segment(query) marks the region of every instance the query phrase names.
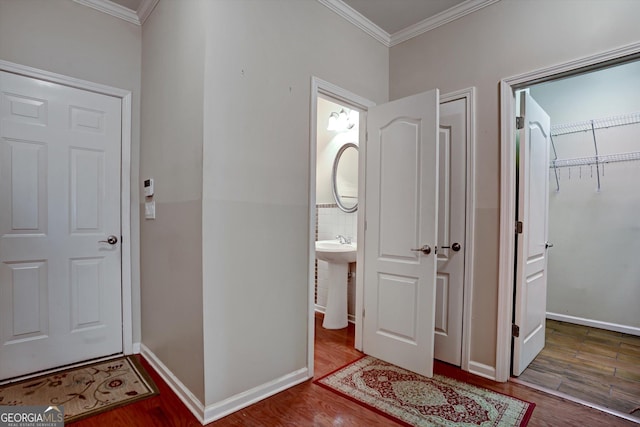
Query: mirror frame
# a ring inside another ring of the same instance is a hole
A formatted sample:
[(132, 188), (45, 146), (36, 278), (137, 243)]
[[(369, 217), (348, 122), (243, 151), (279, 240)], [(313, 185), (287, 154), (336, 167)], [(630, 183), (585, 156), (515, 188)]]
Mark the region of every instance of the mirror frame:
[(358, 210), (358, 202), (352, 207), (346, 207), (341, 201), (340, 197), (338, 193), (337, 184), (337, 171), (340, 159), (344, 151), (348, 148), (354, 148), (359, 152), (359, 146), (353, 142), (349, 142), (344, 144), (338, 151), (335, 157), (333, 165), (332, 176), (332, 190), (335, 202), (341, 210), (347, 213), (352, 213)]

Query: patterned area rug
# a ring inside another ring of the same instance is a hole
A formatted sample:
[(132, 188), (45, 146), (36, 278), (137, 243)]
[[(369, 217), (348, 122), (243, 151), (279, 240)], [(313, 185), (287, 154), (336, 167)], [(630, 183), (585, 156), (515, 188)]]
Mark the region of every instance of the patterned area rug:
[(65, 423), (75, 421), (158, 394), (158, 389), (144, 369), (134, 357), (121, 357), (116, 359), (101, 362), (2, 386), (0, 386), (0, 405), (52, 405), (64, 407)]
[(535, 405), (515, 398), (438, 375), (430, 379), (368, 356), (366, 356), (314, 382), (407, 426), (526, 426)]

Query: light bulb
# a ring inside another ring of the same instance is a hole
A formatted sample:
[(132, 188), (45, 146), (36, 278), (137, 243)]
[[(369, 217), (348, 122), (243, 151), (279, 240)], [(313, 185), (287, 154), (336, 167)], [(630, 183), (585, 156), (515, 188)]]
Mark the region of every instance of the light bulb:
[(328, 121), (327, 130), (332, 131), (337, 131), (338, 129), (338, 113), (332, 112), (334, 113), (331, 113)]

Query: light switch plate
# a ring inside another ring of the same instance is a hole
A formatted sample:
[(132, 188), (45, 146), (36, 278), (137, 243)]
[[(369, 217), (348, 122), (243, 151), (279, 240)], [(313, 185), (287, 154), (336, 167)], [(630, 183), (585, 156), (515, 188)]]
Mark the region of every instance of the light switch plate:
[(147, 201), (149, 202), (145, 202), (145, 218), (148, 219), (155, 219), (156, 217), (155, 205), (155, 201)]

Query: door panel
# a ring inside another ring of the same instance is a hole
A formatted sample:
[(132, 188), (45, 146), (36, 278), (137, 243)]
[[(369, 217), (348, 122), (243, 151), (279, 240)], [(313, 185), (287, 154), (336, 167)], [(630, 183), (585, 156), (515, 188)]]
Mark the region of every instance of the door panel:
[[(419, 203), (419, 164), (420, 142), (418, 138), (419, 132), (419, 123), (414, 120), (401, 119), (393, 121), (379, 131), (380, 161), (379, 165), (380, 175), (380, 188), (379, 192), (380, 214), (379, 220), (380, 238), (378, 257), (401, 260), (411, 263), (415, 263), (418, 256), (410, 251), (410, 247), (418, 247), (417, 239)], [(400, 169), (397, 165), (404, 165)]]
[(102, 228), (102, 212), (104, 208), (101, 204), (104, 185), (104, 152), (75, 148), (71, 148), (71, 155), (71, 227), (72, 233), (99, 232)]
[(0, 380), (102, 356), (122, 352), (121, 275), (120, 245), (101, 243), (110, 234), (120, 237), (120, 189), (121, 115), (120, 99), (0, 71), (0, 360)]
[[(450, 283), (450, 275), (445, 273), (438, 272), (436, 278), (436, 296), (435, 319), (435, 326), (436, 340), (437, 340), (438, 335), (443, 336), (449, 336), (450, 332), (449, 317), (449, 305)], [(437, 354), (438, 345), (436, 341), (434, 350)]]
[(548, 234), (548, 179), (550, 136), (550, 118), (528, 93), (522, 93), (521, 104), (521, 114), (524, 118), (524, 129), (520, 130), (519, 181), (519, 219), (523, 224), (523, 233), (518, 235), (517, 256), (515, 322), (520, 328), (519, 337), (514, 337), (513, 375), (517, 376), (521, 374), (542, 349), (545, 344), (545, 328), (546, 314), (547, 266), (546, 245)]
[[(433, 346), (436, 258), (433, 251), (437, 241), (438, 151), (438, 91), (436, 90), (370, 108), (367, 123), (368, 136), (366, 160), (366, 223), (364, 256), (365, 262), (364, 280), (365, 312), (363, 327), (363, 348), (366, 353), (423, 375), (431, 376), (433, 369)], [(424, 245), (431, 246), (431, 254), (411, 250)]]
[(378, 332), (389, 337), (408, 342), (415, 343), (417, 338), (416, 335), (416, 303), (418, 296), (418, 279), (387, 274), (380, 274), (378, 282), (378, 300), (387, 302), (380, 305), (378, 315)]
[[(439, 157), (439, 179), (437, 275), (436, 300), (435, 344), (434, 348), (435, 358), (457, 366), (461, 366), (462, 347), (463, 305), (466, 223), (466, 102), (464, 98), (440, 104)], [(459, 242), (461, 250), (456, 251), (442, 247), (451, 245)]]
[(7, 338), (9, 343), (20, 339), (32, 339), (45, 336), (48, 332), (49, 323), (47, 301), (47, 266), (45, 262), (24, 262), (20, 263), (12, 263), (8, 265), (11, 277), (9, 288), (11, 295), (11, 306), (16, 307), (22, 307), (24, 310), (11, 310), (13, 327)]

